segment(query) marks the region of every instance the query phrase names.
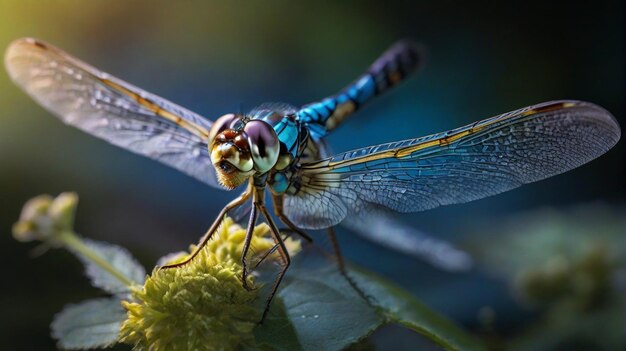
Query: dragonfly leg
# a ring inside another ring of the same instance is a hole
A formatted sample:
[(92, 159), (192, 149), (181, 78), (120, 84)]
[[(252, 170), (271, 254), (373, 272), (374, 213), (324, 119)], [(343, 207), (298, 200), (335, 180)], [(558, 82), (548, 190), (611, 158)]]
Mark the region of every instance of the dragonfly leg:
[[(282, 233), (287, 232), (296, 233), (309, 242), (313, 242), (313, 238), (312, 238), (297, 227), (283, 214), (282, 209), (282, 198), (276, 196), (272, 196), (272, 202), (274, 207), (274, 211), (282, 222), (286, 224), (290, 228), (279, 228), (277, 232)], [(264, 254), (254, 266), (253, 269), (256, 269), (267, 257), (275, 252), (278, 248), (278, 242), (273, 247)], [(286, 238), (291, 236), (290, 234), (285, 234), (284, 242)]]
[(288, 251), (280, 235), (280, 233), (275, 223), (264, 204), (258, 205), (261, 212), (267, 221), (270, 228), (270, 231), (274, 240), (277, 244), (277, 251), (283, 260), (283, 264), (281, 265), (281, 269), (276, 278), (269, 296), (267, 299), (265, 308), (260, 323), (262, 323), (266, 317), (271, 303), (284, 276), (291, 262)]
[(247, 255), (249, 251), (251, 240), (254, 233), (254, 229), (258, 216), (256, 200), (256, 193), (255, 191), (253, 207), (252, 205), (245, 238), (242, 251), (242, 255), (241, 259), (242, 265), (242, 284), (245, 289), (249, 291), (253, 289), (248, 286), (247, 280), (248, 272)]
[(327, 233), (330, 239), (338, 266), (338, 268), (342, 275), (346, 276), (347, 277), (346, 269), (345, 268), (345, 264), (336, 235), (335, 231), (333, 227), (329, 227), (328, 229), (327, 227)]
[(335, 231), (333, 227), (327, 228), (327, 233), (329, 237), (332, 244), (333, 250), (340, 274), (344, 277), (351, 287), (366, 301), (370, 304), (375, 306), (377, 304), (372, 296), (365, 293), (358, 285), (355, 280), (351, 277), (346, 269), (345, 262), (341, 253), (339, 243), (337, 239)]
[(184, 261), (172, 264), (166, 265), (159, 268), (161, 269), (168, 269), (183, 266), (192, 261), (211, 238), (212, 236), (219, 226), (228, 212), (244, 203), (250, 197), (251, 193), (250, 189), (247, 189), (243, 194), (226, 205), (221, 211), (218, 216), (209, 229), (204, 235), (194, 250)]
[[(263, 255), (255, 264), (253, 268), (254, 269), (255, 269), (269, 256), (275, 252), (279, 248), (279, 244), (276, 243), (271, 249), (266, 251)], [(284, 240), (283, 238), (283, 243), (285, 240), (285, 239), (289, 237), (288, 233), (287, 235), (286, 233)]]
[(290, 221), (286, 215), (284, 215), (283, 208), (283, 202), (282, 197), (278, 196), (272, 196), (272, 200), (275, 212), (277, 216), (284, 224), (288, 226), (290, 230), (296, 233), (310, 243), (314, 240), (307, 234), (300, 229), (294, 224)]

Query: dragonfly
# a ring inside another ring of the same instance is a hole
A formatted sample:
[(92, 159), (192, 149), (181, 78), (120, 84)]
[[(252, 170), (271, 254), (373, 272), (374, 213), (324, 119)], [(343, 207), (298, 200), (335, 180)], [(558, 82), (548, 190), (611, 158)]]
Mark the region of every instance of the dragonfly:
[(245, 205), (250, 207), (242, 258), (242, 285), (248, 289), (246, 277), (251, 271), (246, 259), (254, 226), (261, 216), (268, 224), (281, 264), (263, 314), (263, 319), (290, 263), (290, 258), (279, 229), (265, 202), (265, 197), (269, 192), (275, 217), (290, 230), (311, 241), (305, 230), (327, 229), (334, 240), (333, 227), (345, 220), (356, 222), (368, 220), (388, 211), (404, 213), (422, 211), (444, 205), (457, 204), (484, 198), (565, 172), (589, 162), (611, 149), (620, 140), (621, 132), (618, 123), (608, 111), (592, 103), (570, 100), (544, 102), (478, 121), (465, 126), (432, 135), (380, 144), (332, 155), (324, 139), (360, 108), (398, 84), (421, 66), (424, 58), (419, 46), (408, 40), (401, 40), (390, 47), (356, 80), (335, 94), (299, 108), (285, 104), (263, 104), (247, 113), (228, 113), (212, 121), (167, 100), (101, 71), (40, 40), (24, 37), (13, 42), (6, 51), (5, 64), (11, 79), (37, 102), (66, 123), (113, 144), (164, 163), (213, 187), (232, 190), (245, 185), (245, 190), (223, 208), (196, 248), (185, 261), (161, 268), (175, 268), (187, 264), (209, 240), (228, 213)]

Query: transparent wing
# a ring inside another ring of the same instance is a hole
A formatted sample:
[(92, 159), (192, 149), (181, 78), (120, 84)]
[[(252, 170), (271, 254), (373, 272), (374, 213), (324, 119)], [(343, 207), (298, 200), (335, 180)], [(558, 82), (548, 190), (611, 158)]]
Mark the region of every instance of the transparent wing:
[(425, 262), (439, 269), (452, 272), (466, 271), (472, 268), (473, 260), (470, 254), (456, 247), (451, 243), (436, 237), (433, 233), (425, 232), (403, 223), (386, 211), (370, 209), (367, 216), (348, 216), (341, 222), (342, 226), (352, 230), (358, 235), (377, 244), (413, 257)]
[(412, 212), (425, 210), (443, 205), (467, 202), (496, 194), (573, 169), (601, 155), (611, 148), (620, 138), (619, 125), (607, 111), (593, 104), (575, 101), (554, 101), (540, 104), (497, 116), (446, 132), (419, 138), (378, 145), (344, 153), (317, 162), (301, 165), (293, 184), (298, 192), (284, 198), (286, 215), (295, 223), (304, 228), (319, 229), (337, 224), (347, 216), (360, 218), (384, 207), (399, 212)]
[(6, 52), (5, 63), (10, 77), (35, 100), (66, 123), (111, 143), (162, 162), (215, 187), (219, 187), (206, 145), (211, 122), (196, 114), (168, 101), (100, 71), (48, 44), (35, 39), (28, 38), (17, 40), (10, 45)]

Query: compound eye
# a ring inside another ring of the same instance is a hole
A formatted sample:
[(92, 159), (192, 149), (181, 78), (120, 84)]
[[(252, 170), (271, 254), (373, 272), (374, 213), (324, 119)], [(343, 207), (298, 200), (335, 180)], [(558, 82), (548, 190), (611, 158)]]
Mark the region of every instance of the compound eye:
[(232, 114), (226, 114), (218, 118), (214, 123), (211, 128), (209, 135), (209, 146), (217, 135), (224, 131), (224, 130), (228, 129), (237, 122), (241, 120), (239, 115)]
[(252, 158), (254, 162), (254, 168), (261, 172), (267, 172), (276, 164), (280, 150), (280, 144), (277, 136), (273, 128), (266, 122), (259, 120), (251, 120), (244, 126), (244, 131), (247, 136)]

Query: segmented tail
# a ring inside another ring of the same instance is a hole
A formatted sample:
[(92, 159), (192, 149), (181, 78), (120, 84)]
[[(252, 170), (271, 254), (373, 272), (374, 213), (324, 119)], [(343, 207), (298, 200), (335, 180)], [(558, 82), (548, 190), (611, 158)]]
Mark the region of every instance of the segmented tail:
[(347, 117), (373, 98), (390, 89), (420, 67), (423, 61), (423, 54), (419, 46), (408, 40), (403, 40), (394, 44), (377, 59), (368, 69), (365, 73), (337, 94), (303, 107), (298, 113), (299, 120), (308, 124), (312, 132), (320, 138), (334, 129)]

